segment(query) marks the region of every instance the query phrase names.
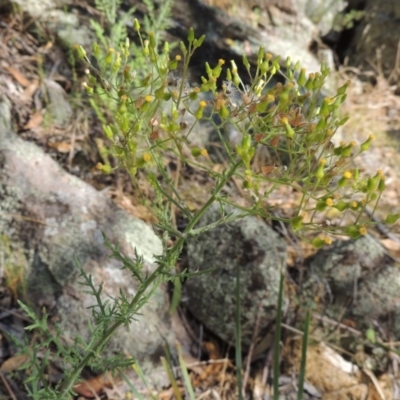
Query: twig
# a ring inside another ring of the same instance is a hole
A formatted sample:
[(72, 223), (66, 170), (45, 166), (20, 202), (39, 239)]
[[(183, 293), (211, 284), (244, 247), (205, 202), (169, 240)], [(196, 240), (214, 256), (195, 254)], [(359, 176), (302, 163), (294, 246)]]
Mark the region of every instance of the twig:
[[(180, 159), (178, 158), (176, 161), (177, 165), (176, 174), (175, 172), (174, 187), (177, 188), (178, 188), (179, 182), (180, 176), (181, 178), (181, 173), (182, 163)], [(176, 207), (173, 202), (172, 204), (171, 202), (171, 214), (174, 226), (177, 230), (176, 213)], [(177, 201), (180, 201), (178, 200), (180, 199), (176, 198)]]
[[(267, 353), (265, 359), (265, 360), (262, 377), (261, 380), (261, 385), (264, 389), (266, 387), (270, 369), (269, 366), (271, 363), (273, 355), (273, 348), (271, 345), (271, 347)], [(266, 393), (268, 397), (269, 400), (269, 394), (267, 393)]]
[(385, 394), (384, 393), (376, 377), (373, 373), (373, 372), (368, 369), (363, 369), (362, 371), (369, 377), (376, 389), (381, 400), (386, 400)]
[(390, 232), (389, 228), (374, 214), (372, 212), (367, 206), (365, 209), (365, 213), (376, 223), (376, 227), (381, 234), (394, 241), (397, 243), (400, 243), (400, 239), (396, 236)]
[(357, 336), (362, 336), (361, 332), (360, 332), (357, 330), (339, 322), (331, 319), (325, 316), (322, 316), (318, 314), (314, 313), (312, 317), (323, 322), (325, 322), (331, 325), (333, 325), (337, 328), (341, 328), (346, 330)]
[[(349, 352), (344, 349), (340, 347), (324, 341), (314, 335), (309, 335), (309, 338), (311, 338), (319, 342), (323, 342), (325, 344), (329, 347), (338, 352), (346, 355), (353, 358), (354, 354)], [(304, 333), (304, 332), (295, 328), (292, 327), (284, 323), (281, 323), (282, 327), (303, 337)]]
[(5, 379), (4, 375), (2, 371), (0, 371), (0, 377), (4, 385), (9, 393), (12, 400), (17, 400), (17, 399), (14, 393), (8, 383), (6, 377)]
[[(11, 213), (5, 212), (0, 211), (0, 214), (4, 215), (9, 216), (16, 219), (21, 219), (26, 221), (33, 222), (39, 224), (48, 226), (52, 226), (53, 225), (50, 225), (44, 221), (28, 217), (18, 214)], [(56, 226), (55, 223), (53, 226)]]
[[(226, 398), (226, 394), (225, 393), (227, 390), (227, 385), (224, 385), (224, 384), (226, 380), (226, 371), (229, 364), (228, 356), (228, 354), (227, 353), (225, 359), (225, 361), (223, 364), (223, 368), (221, 374), (221, 379), (219, 387), (219, 392), (221, 393), (221, 397), (224, 398)], [(228, 353), (228, 351), (226, 352)], [(228, 361), (226, 361), (227, 359)]]

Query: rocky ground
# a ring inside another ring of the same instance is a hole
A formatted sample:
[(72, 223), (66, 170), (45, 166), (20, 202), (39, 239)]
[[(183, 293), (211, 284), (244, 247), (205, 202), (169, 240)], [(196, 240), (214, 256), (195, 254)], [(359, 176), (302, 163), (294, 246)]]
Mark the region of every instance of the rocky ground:
[[(391, 71), (379, 52), (366, 69), (363, 63), (350, 62), (344, 51), (332, 52), (320, 38), (329, 34), (329, 18), (311, 17), (301, 2), (258, 2), (251, 8), (246, 1), (208, 1), (208, 18), (212, 20), (208, 56), (219, 58), (220, 53), (239, 59), (243, 51), (251, 58), (261, 42), (273, 53), (287, 53), (302, 60), (309, 70), (318, 69), (317, 53), (326, 55), (336, 70), (330, 84), (337, 87), (350, 78), (352, 82), (343, 111), (352, 117), (340, 132), (341, 140), (361, 142), (373, 132), (376, 137), (374, 146), (357, 160), (357, 166), (370, 172), (382, 169), (386, 177), (387, 188), (375, 213), (376, 229), (356, 243), (338, 239), (332, 248), (318, 252), (299, 240), (284, 226), (270, 226), (254, 217), (190, 243), (181, 262), (180, 268), (204, 269), (211, 260), (219, 267), (211, 282), (206, 275), (186, 283), (181, 309), (171, 318), (168, 313), (169, 289), (162, 286), (130, 332), (122, 330), (108, 351), (130, 354), (139, 361), (161, 399), (173, 398), (173, 392), (159, 361), (166, 343), (172, 348), (180, 341), (198, 398), (236, 398), (235, 368), (232, 356), (234, 293), (231, 283), (236, 270), (225, 266), (237, 259), (248, 273), (243, 275), (245, 378), (248, 398), (267, 399), (271, 391), (272, 345), (279, 273), (276, 264), (287, 265), (281, 387), (282, 398), (295, 399), (302, 333), (303, 305), (313, 303), (311, 339), (307, 357), (305, 399), (400, 399), (399, 372), (400, 314), (398, 260), (400, 256), (400, 223), (389, 229), (381, 223), (386, 214), (398, 212), (400, 193), (399, 166), (400, 98), (398, 94), (398, 66), (394, 61)], [(122, 170), (105, 176), (94, 167), (102, 160), (105, 143), (100, 124), (81, 88), (83, 69), (73, 57), (71, 45), (77, 42), (89, 47), (95, 37), (89, 22), (91, 18), (101, 21), (102, 15), (90, 2), (70, 1), (62, 4), (26, 2), (16, 0), (0, 5), (0, 278), (0, 398), (26, 399), (19, 366), (26, 361), (7, 338), (8, 334), (21, 338), (27, 321), (16, 301), (19, 297), (49, 311), (52, 323), (60, 323), (67, 339), (73, 331), (88, 338), (87, 320), (91, 317), (86, 309), (91, 300), (78, 287), (72, 261), (75, 255), (98, 282), (107, 282), (104, 292), (113, 297), (123, 285), (127, 293), (136, 291), (134, 282), (108, 258), (101, 236), (102, 231), (131, 257), (135, 247), (144, 257), (148, 272), (155, 268), (153, 255), (160, 251), (160, 243), (148, 225), (156, 220), (138, 195), (138, 189), (151, 196), (151, 188), (143, 178), (137, 189)], [(81, 386), (76, 391), (81, 398), (125, 399), (131, 395), (127, 385), (103, 372), (88, 371), (84, 378), (92, 389)], [(207, 177), (196, 171), (184, 171), (176, 160), (171, 159), (182, 193), (194, 210), (201, 202), (208, 184)], [(195, 2), (176, 1), (174, 7), (185, 16), (168, 31), (168, 38), (175, 38), (190, 25)], [(299, 199), (295, 191), (278, 191), (269, 203), (289, 214)], [(140, 379), (133, 372), (129, 378), (145, 397), (149, 395)], [(146, 10), (142, 2), (126, 1), (122, 9), (136, 5), (139, 18)], [(56, 382), (62, 371), (56, 361), (54, 368), (46, 373)], [(202, 55), (194, 64), (192, 75), (195, 80), (206, 56)], [(366, 340), (368, 330), (373, 330), (378, 339), (375, 343)], [(231, 190), (239, 199), (240, 187)], [(244, 26), (238, 22), (238, 15), (243, 16)], [(198, 23), (197, 32), (204, 28)]]

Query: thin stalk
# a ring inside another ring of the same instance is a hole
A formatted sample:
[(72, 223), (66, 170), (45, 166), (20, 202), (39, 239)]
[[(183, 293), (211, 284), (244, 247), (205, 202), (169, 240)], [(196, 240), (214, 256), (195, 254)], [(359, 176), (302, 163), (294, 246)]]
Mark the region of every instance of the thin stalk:
[(306, 364), (308, 344), (309, 333), (310, 321), (310, 309), (308, 309), (306, 315), (306, 316), (303, 339), (302, 344), (302, 350), (300, 368), (299, 374), (298, 387), (297, 400), (303, 400), (304, 385), (306, 370)]
[(186, 237), (190, 235), (190, 233), (194, 227), (214, 201), (219, 197), (220, 192), (239, 167), (243, 164), (242, 161), (239, 161), (234, 164), (231, 167), (218, 185), (209, 199), (199, 211), (194, 215), (192, 219), (187, 226), (184, 232), (184, 236)]
[[(165, 191), (159, 183), (160, 182), (155, 181), (155, 185), (157, 186), (157, 190), (159, 190), (166, 198), (168, 200), (175, 205), (178, 209), (184, 213), (186, 217), (190, 218), (191, 216), (190, 212), (179, 203), (178, 200), (176, 200)], [(171, 185), (169, 186), (173, 187), (175, 186)]]
[(135, 397), (136, 398), (139, 400), (145, 400), (145, 398), (143, 397), (132, 383), (130, 379), (121, 371), (120, 370), (120, 374), (122, 378), (125, 382), (129, 389), (130, 390), (131, 390)]
[(274, 345), (274, 362), (273, 369), (274, 373), (273, 380), (273, 389), (274, 387), (273, 398), (275, 400), (279, 400), (279, 385), (280, 363), (280, 343), (281, 339), (282, 317), (283, 295), (283, 288), (284, 276), (281, 270), (279, 287), (278, 302), (276, 322), (275, 336)]
[(241, 343), (242, 339), (241, 324), (241, 310), (240, 271), (240, 267), (237, 263), (236, 270), (236, 299), (235, 322), (235, 352), (236, 370), (238, 390), (239, 400), (243, 400), (242, 370), (242, 352)]
[[(177, 200), (176, 200), (161, 188), (161, 187), (162, 186), (157, 183), (157, 187), (164, 196), (166, 196), (169, 201), (170, 201), (190, 219), (192, 215), (189, 210), (188, 210), (180, 204), (179, 204), (178, 200), (182, 200), (181, 199), (174, 185), (170, 183), (170, 179), (161, 163), (160, 162), (152, 148), (150, 148), (150, 152), (156, 164), (159, 171), (170, 188), (175, 196)], [(147, 144), (150, 146), (149, 140), (147, 138)]]
[(195, 400), (196, 398), (194, 391), (186, 365), (184, 360), (182, 356), (182, 353), (181, 348), (179, 344), (177, 344), (177, 349), (178, 353), (179, 363), (183, 377), (184, 382), (187, 390), (189, 399), (191, 400)]
[(161, 361), (167, 373), (169, 381), (170, 381), (172, 388), (173, 393), (174, 393), (177, 400), (183, 400), (179, 387), (171, 368), (167, 360), (163, 357), (161, 357)]
[(182, 77), (180, 85), (178, 98), (176, 103), (176, 107), (179, 108), (180, 103), (182, 99), (183, 89), (184, 89), (185, 81), (187, 78), (190, 60), (194, 53), (195, 49), (192, 48), (192, 43), (189, 43), (187, 51), (187, 54), (184, 55), (184, 64), (182, 73)]
[[(242, 165), (242, 161), (238, 161), (237, 163), (233, 164), (216, 188), (215, 190), (203, 207), (195, 213), (182, 235), (168, 251), (166, 258), (167, 262), (159, 265), (143, 284), (131, 301), (127, 312), (127, 316), (134, 311), (137, 312), (140, 308), (139, 303), (149, 288), (163, 272), (165, 268), (168, 270), (174, 267), (170, 264), (168, 255), (174, 255), (181, 250), (186, 239), (194, 227), (218, 196), (220, 192), (238, 168)], [(87, 353), (81, 361), (73, 370), (70, 376), (61, 388), (60, 398), (64, 398), (68, 394), (79, 377), (82, 370), (105, 344), (110, 340), (114, 333), (125, 321), (118, 320), (109, 328), (105, 332), (102, 337), (87, 349)], [(171, 257), (173, 261), (176, 257)]]

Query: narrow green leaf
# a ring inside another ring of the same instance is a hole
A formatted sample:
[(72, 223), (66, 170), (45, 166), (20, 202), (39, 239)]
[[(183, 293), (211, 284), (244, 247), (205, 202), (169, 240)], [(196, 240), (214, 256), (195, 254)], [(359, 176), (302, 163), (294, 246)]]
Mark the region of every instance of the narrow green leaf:
[(187, 389), (189, 396), (190, 400), (196, 400), (193, 388), (186, 366), (185, 362), (183, 359), (180, 345), (178, 344), (177, 343), (177, 347), (179, 362), (181, 369), (185, 385)]
[(240, 272), (240, 268), (239, 263), (236, 268), (236, 300), (235, 323), (235, 356), (236, 368), (238, 391), (238, 396), (239, 400), (243, 400), (243, 395), (242, 372), (242, 352), (241, 341), (242, 337), (241, 326), (241, 293)]
[(393, 224), (400, 218), (400, 214), (391, 214), (387, 216), (385, 220), (385, 223), (389, 224)]
[(139, 393), (135, 387), (130, 381), (128, 377), (122, 372), (124, 371), (120, 371), (120, 374), (130, 390), (131, 390), (134, 395), (134, 397), (138, 399), (139, 400), (145, 400), (145, 398)]
[(174, 375), (170, 366), (164, 357), (161, 357), (162, 365), (163, 363), (164, 368), (166, 371), (172, 387), (174, 393), (177, 400), (183, 400), (177, 383)]
[(277, 310), (276, 325), (275, 331), (274, 350), (274, 358), (273, 373), (274, 371), (273, 380), (273, 386), (274, 390), (273, 397), (274, 400), (279, 400), (279, 386), (280, 364), (280, 348), (282, 316), (283, 298), (283, 293), (284, 275), (281, 270), (279, 289)]
[(306, 316), (304, 327), (304, 332), (302, 344), (302, 351), (301, 358), (299, 375), (298, 386), (297, 400), (303, 400), (304, 385), (306, 370), (306, 364), (308, 344), (309, 333), (310, 321), (310, 311), (308, 308)]
[(156, 398), (152, 393), (151, 387), (150, 386), (143, 372), (143, 371), (138, 363), (135, 363), (132, 367), (143, 383), (147, 389), (150, 394), (151, 394), (151, 398), (154, 400), (156, 400)]
[(181, 278), (179, 277), (175, 277), (173, 281), (174, 289), (173, 287), (173, 292), (169, 309), (169, 314), (173, 314), (176, 310), (179, 305), (180, 302), (182, 297), (182, 287)]

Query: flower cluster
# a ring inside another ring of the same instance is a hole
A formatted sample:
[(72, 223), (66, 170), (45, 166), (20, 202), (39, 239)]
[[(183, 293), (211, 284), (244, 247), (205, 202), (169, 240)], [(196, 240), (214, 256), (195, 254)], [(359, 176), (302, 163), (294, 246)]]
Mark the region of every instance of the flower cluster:
[[(363, 217), (365, 207), (372, 203), (374, 210), (385, 186), (385, 177), (380, 170), (373, 176), (362, 176), (362, 171), (355, 167), (353, 161), (360, 153), (368, 150), (375, 136), (371, 135), (364, 143), (343, 142), (335, 146), (332, 139), (338, 130), (349, 119), (340, 115), (339, 108), (345, 100), (349, 81), (339, 88), (334, 96), (324, 96), (324, 83), (330, 71), (323, 64), (319, 72), (307, 74), (297, 61), (294, 65), (289, 58), (284, 62), (259, 48), (255, 72), (245, 55), (243, 60), (251, 85), (244, 85), (233, 60), (227, 68), (225, 60), (220, 59), (215, 66), (205, 65), (206, 74), (202, 77), (200, 86), (191, 87), (187, 80), (189, 61), (195, 50), (203, 44), (204, 36), (196, 39), (192, 28), (188, 35), (187, 44), (180, 42), (181, 54), (171, 58), (168, 42), (159, 47), (151, 33), (146, 41), (142, 38), (139, 22), (135, 20), (134, 26), (141, 43), (142, 53), (148, 67), (146, 71), (133, 71), (130, 62), (130, 43), (128, 38), (118, 51), (110, 49), (104, 53), (96, 43), (92, 49), (100, 70), (93, 67), (81, 46), (76, 47), (78, 56), (86, 61), (90, 67), (84, 87), (87, 93), (94, 98), (110, 98), (116, 103), (113, 119), (104, 123), (104, 133), (111, 143), (109, 151), (118, 161), (118, 165), (102, 164), (98, 167), (107, 173), (122, 165), (134, 177), (140, 168), (163, 168), (162, 156), (169, 152), (174, 154), (187, 164), (194, 164), (209, 172), (217, 184), (225, 175), (216, 173), (206, 149), (193, 146), (189, 137), (199, 120), (210, 120), (220, 137), (229, 165), (235, 165), (234, 174), (242, 183), (244, 190), (251, 194), (253, 212), (264, 213), (270, 194), (281, 186), (288, 186), (301, 194), (298, 207), (290, 218), (282, 218), (295, 231), (314, 230), (325, 234), (323, 238), (317, 237), (313, 243), (318, 247), (331, 242), (330, 234), (344, 233), (353, 238), (366, 234), (369, 221)], [(343, 214), (352, 215), (350, 224), (321, 222), (321, 215), (331, 207)], [(276, 156), (276, 164), (255, 167), (254, 158), (257, 150), (263, 146)], [(228, 124), (235, 127), (242, 135), (239, 144), (233, 144), (225, 134)], [(284, 76), (285, 83), (273, 84), (276, 73)], [(202, 95), (207, 92), (211, 94), (211, 101)], [(189, 125), (184, 118), (185, 114), (191, 116)], [(173, 73), (180, 69), (179, 80)], [(273, 214), (263, 214), (274, 219)], [(175, 77), (171, 86), (171, 76)], [(223, 202), (222, 196), (216, 200)], [(218, 84), (224, 78), (222, 86)]]

